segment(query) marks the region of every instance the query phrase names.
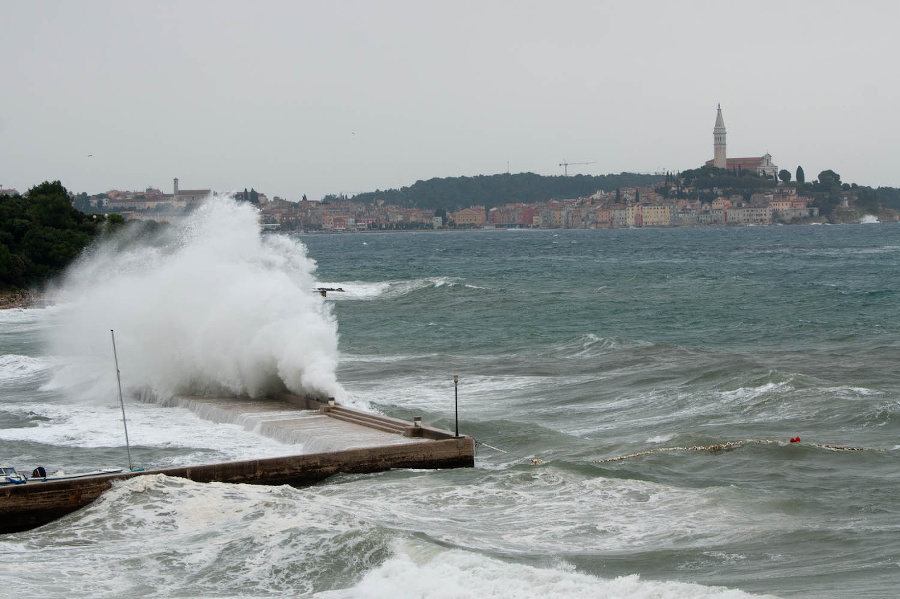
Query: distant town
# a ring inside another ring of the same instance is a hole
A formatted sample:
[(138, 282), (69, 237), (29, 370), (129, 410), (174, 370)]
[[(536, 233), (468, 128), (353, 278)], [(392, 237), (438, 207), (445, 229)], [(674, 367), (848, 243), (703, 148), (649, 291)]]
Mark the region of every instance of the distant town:
[[(713, 134), (713, 158), (697, 169), (673, 173), (607, 175), (598, 177), (568, 176), (568, 162), (565, 177), (544, 177), (529, 173), (443, 179), (419, 182), (408, 188), (361, 194), (355, 197), (329, 196), (317, 201), (274, 198), (252, 189), (232, 194), (236, 200), (247, 202), (259, 209), (261, 226), (266, 230), (296, 232), (358, 232), (391, 230), (517, 228), (562, 229), (767, 225), (830, 222), (858, 222), (863, 219), (900, 220), (900, 189), (872, 188), (843, 183), (833, 170), (822, 171), (814, 182), (806, 183), (802, 167), (797, 167), (795, 175), (776, 166), (771, 155), (728, 158), (723, 111), (718, 106)], [(83, 213), (116, 214), (127, 220), (151, 220), (166, 222), (180, 219), (217, 192), (210, 189), (182, 189), (176, 177), (170, 194), (152, 186), (142, 191), (111, 190), (97, 195), (69, 194), (73, 206)], [(16, 190), (0, 190), (0, 194), (12, 195)], [(599, 189), (590, 185), (603, 185), (616, 188)]]
[[(704, 225), (763, 225), (814, 221), (819, 215), (818, 207), (811, 206), (812, 198), (799, 196), (795, 187), (782, 186), (770, 191), (749, 195), (718, 196), (711, 201), (669, 198), (663, 191), (677, 189), (664, 183), (662, 187), (623, 187), (610, 192), (599, 191), (587, 197), (552, 200), (541, 203), (510, 203), (496, 207), (472, 206), (456, 211), (410, 208), (386, 204), (378, 199), (371, 205), (348, 200), (336, 200), (291, 202), (277, 197), (270, 199), (263, 193), (253, 192), (253, 199), (245, 198), (259, 210), (262, 227), (269, 230), (343, 232), (380, 230), (425, 229), (523, 228), (568, 229), (699, 226)], [(217, 194), (209, 189), (180, 190), (176, 178), (173, 193), (164, 193), (153, 187), (142, 192), (111, 190), (103, 194), (71, 198), (75, 207), (86, 213), (118, 214), (127, 220), (152, 220), (167, 222), (180, 219), (206, 199)], [(236, 199), (244, 200), (244, 193), (239, 192)]]

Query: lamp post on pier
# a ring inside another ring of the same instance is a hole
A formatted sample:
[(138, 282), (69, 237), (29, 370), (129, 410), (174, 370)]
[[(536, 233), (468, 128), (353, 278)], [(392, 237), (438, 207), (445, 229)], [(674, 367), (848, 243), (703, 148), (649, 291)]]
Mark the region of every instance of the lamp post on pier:
[(454, 378), (454, 384), (455, 406), (455, 422), (456, 420), (455, 436), (459, 437), (458, 412), (458, 386), (459, 376), (455, 374), (453, 378)]

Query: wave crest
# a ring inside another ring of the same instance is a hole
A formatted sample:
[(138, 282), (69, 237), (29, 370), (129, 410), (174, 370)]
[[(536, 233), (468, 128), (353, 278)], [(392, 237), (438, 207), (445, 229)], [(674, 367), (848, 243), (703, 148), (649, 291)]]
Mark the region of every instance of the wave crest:
[[(92, 356), (108, 370), (111, 355), (110, 330), (114, 328), (124, 382), (131, 387), (150, 387), (162, 395), (177, 393), (261, 396), (279, 390), (318, 395), (340, 395), (335, 373), (338, 359), (337, 325), (329, 307), (315, 291), (314, 264), (300, 242), (281, 236), (261, 236), (256, 211), (229, 198), (213, 198), (185, 220), (150, 238), (132, 229), (91, 249), (68, 273), (53, 297), (60, 307), (50, 333), (53, 352), (61, 356)], [(92, 375), (90, 368), (74, 378)]]

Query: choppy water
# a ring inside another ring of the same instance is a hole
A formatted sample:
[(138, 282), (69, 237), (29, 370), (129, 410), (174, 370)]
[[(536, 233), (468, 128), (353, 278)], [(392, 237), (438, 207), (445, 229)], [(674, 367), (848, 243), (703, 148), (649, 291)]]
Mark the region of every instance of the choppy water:
[[(475, 470), (398, 471), (366, 476), (339, 476), (309, 488), (204, 484), (146, 476), (119, 485), (88, 508), (35, 531), (0, 538), (0, 582), (21, 597), (255, 596), (374, 597), (894, 597), (900, 578), (900, 509), (896, 500), (900, 467), (900, 225), (586, 231), (522, 231), (304, 236), (320, 284), (347, 290), (328, 295), (340, 334), (338, 379), (352, 401), (390, 415), (454, 427), (452, 374), (459, 374), (460, 430), (508, 453), (480, 448)], [(125, 465), (117, 398), (113, 392), (86, 402), (51, 382), (62, 358), (50, 355), (44, 341), (56, 309), (0, 311), (0, 456), (23, 470), (42, 463), (51, 470)], [(182, 409), (130, 401), (129, 426), (136, 463), (156, 466), (297, 453), (303, 446), (286, 446), (235, 425), (209, 423)], [(737, 442), (749, 442), (720, 451), (659, 451), (617, 461), (601, 460), (657, 449)], [(863, 451), (842, 451), (825, 446), (859, 446)]]

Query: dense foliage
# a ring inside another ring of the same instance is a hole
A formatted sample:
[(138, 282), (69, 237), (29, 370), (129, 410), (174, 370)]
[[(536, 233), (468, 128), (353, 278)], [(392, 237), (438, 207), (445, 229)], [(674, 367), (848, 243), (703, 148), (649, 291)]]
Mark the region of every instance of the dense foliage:
[(710, 166), (704, 166), (697, 169), (691, 169), (680, 172), (680, 177), (685, 186), (700, 189), (706, 189), (719, 188), (726, 195), (733, 193), (741, 193), (749, 191), (755, 193), (775, 188), (777, 183), (774, 179), (758, 175), (755, 171), (731, 170)]
[[(822, 216), (831, 218), (843, 204), (875, 214), (884, 209), (900, 209), (900, 189), (885, 187), (874, 189), (870, 187), (853, 184), (843, 183), (839, 174), (830, 169), (820, 172), (816, 180), (806, 183), (803, 168), (798, 166), (796, 173), (797, 182), (791, 183), (791, 172), (782, 169), (778, 175), (783, 184), (795, 187), (799, 195), (813, 198), (812, 205), (818, 207)], [(700, 168), (683, 171), (678, 176), (683, 187), (691, 187), (698, 198), (707, 200), (718, 194), (725, 195), (740, 194), (748, 198), (753, 193), (759, 193), (776, 187), (775, 181), (750, 172), (736, 172), (710, 166), (705, 166)], [(678, 197), (685, 197), (689, 196), (680, 186), (677, 190)]]
[[(622, 187), (651, 186), (664, 180), (663, 176), (628, 173), (594, 176), (583, 175), (563, 176), (543, 176), (532, 173), (521, 173), (468, 177), (436, 178), (425, 181), (419, 181), (408, 187), (357, 194), (352, 199), (358, 203), (372, 203), (381, 199), (387, 204), (435, 210), (457, 210), (474, 205), (481, 205), (488, 209), (510, 203), (537, 203), (555, 199), (586, 197), (600, 190), (609, 191)], [(336, 200), (337, 196), (326, 196), (324, 200)]]
[(13, 289), (42, 284), (48, 277), (62, 271), (92, 240), (108, 224), (120, 224), (124, 221), (118, 216), (87, 215), (75, 209), (71, 204), (68, 192), (59, 181), (43, 183), (32, 188), (24, 195), (0, 196), (0, 289)]

